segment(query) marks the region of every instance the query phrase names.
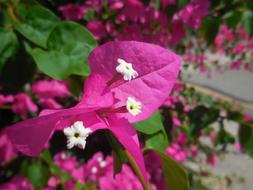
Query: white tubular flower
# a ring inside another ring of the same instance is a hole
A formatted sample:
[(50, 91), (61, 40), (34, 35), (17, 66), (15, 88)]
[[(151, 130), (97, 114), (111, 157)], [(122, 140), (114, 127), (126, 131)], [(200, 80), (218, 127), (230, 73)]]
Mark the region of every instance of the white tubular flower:
[(119, 58), (117, 61), (119, 64), (116, 68), (116, 71), (121, 74), (123, 75), (124, 80), (128, 80), (128, 81), (137, 77), (138, 75), (137, 71), (134, 70), (131, 63), (128, 63), (124, 60)]
[(66, 135), (67, 139), (67, 148), (70, 149), (74, 147), (74, 146), (78, 146), (79, 148), (84, 149), (86, 144), (86, 139), (92, 131), (90, 128), (85, 128), (82, 121), (77, 121), (70, 127), (68, 127), (64, 128), (64, 134)]
[(92, 174), (96, 174), (98, 171), (97, 167), (93, 166), (91, 169)]
[(137, 101), (132, 97), (128, 97), (126, 104), (126, 107), (129, 112), (134, 116), (135, 116), (141, 113), (141, 109), (142, 105), (141, 102)]
[(104, 161), (99, 162), (99, 166), (102, 168), (105, 168), (107, 165), (106, 161), (102, 160)]

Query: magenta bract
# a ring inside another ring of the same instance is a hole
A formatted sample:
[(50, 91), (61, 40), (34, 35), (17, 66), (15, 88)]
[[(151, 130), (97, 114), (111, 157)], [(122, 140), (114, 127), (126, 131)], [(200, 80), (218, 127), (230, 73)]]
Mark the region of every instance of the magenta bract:
[(111, 91), (115, 93), (115, 98), (120, 100), (117, 106), (125, 105), (127, 97), (132, 96), (141, 102), (143, 106), (142, 113), (137, 116), (132, 116), (128, 113), (123, 116), (128, 118), (130, 122), (134, 122), (146, 119), (163, 103), (173, 86), (178, 75), (180, 63), (180, 57), (174, 53), (157, 45), (133, 41), (122, 41), (120, 42), (110, 42), (96, 48), (89, 56), (88, 60), (92, 73), (101, 75), (106, 81), (111, 80), (116, 73), (117, 59), (119, 58), (123, 59), (132, 64), (134, 68), (140, 76), (130, 81), (125, 81), (122, 79), (111, 86)]
[[(39, 154), (55, 130), (63, 130), (65, 127), (70, 126), (77, 121), (82, 121), (86, 129), (89, 128), (94, 132), (99, 129), (105, 129), (110, 130), (122, 145), (132, 156), (139, 167), (145, 179), (147, 180), (147, 176), (144, 164), (144, 160), (140, 149), (137, 134), (135, 130), (128, 122), (139, 121), (147, 118), (163, 103), (171, 89), (179, 72), (180, 60), (179, 56), (165, 49), (158, 46), (145, 43), (131, 41), (127, 42), (116, 42), (108, 43), (97, 48), (93, 51), (89, 57), (89, 63), (91, 67), (92, 74), (86, 80), (83, 96), (78, 104), (74, 108), (59, 110), (45, 110), (36, 118), (20, 122), (7, 129), (7, 132), (11, 140), (18, 150), (28, 155), (34, 156)], [(116, 72), (117, 62), (118, 59), (123, 59), (132, 65), (136, 73), (135, 77), (128, 80), (124, 80), (122, 75)], [(136, 116), (130, 115), (127, 109), (126, 102), (128, 97), (133, 97), (141, 102), (141, 113)]]

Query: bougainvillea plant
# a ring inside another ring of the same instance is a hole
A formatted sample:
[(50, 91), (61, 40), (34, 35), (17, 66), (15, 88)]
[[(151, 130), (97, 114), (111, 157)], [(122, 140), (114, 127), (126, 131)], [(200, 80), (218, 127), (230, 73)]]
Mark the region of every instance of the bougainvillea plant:
[(83, 95), (80, 101), (75, 107), (63, 110), (46, 110), (42, 111), (39, 117), (18, 123), (6, 130), (14, 146), (20, 151), (28, 155), (33, 156), (38, 155), (56, 129), (63, 130), (68, 142), (67, 146), (69, 149), (76, 145), (84, 150), (86, 143), (86, 138), (93, 132), (99, 129), (107, 129), (111, 131), (117, 139), (130, 154), (140, 169), (143, 177), (147, 182), (147, 175), (145, 170), (144, 161), (139, 146), (137, 134), (134, 128), (130, 126), (130, 123), (139, 121), (145, 119), (149, 116), (163, 103), (174, 84), (180, 68), (180, 58), (175, 54), (158, 46), (132, 41), (116, 42), (109, 43), (94, 49), (89, 56), (88, 61), (91, 68), (91, 75), (87, 77)]
[[(211, 77), (211, 71), (214, 66), (219, 73), (228, 69), (252, 71), (252, 2), (248, 0), (243, 1), (235, 0), (229, 3), (225, 0), (125, 0), (103, 0), (49, 1), (5, 0), (0, 3), (0, 157), (0, 189), (41, 189), (116, 190), (123, 189), (140, 190), (144, 189), (163, 190), (182, 190), (203, 188), (210, 189), (214, 185), (204, 185), (201, 181), (212, 176), (206, 166), (215, 166), (221, 155), (225, 154), (229, 145), (233, 145), (237, 152), (253, 155), (252, 142), (253, 136), (252, 117), (242, 112), (242, 107), (234, 102), (221, 99), (212, 94), (205, 95), (196, 87), (184, 82), (181, 76), (186, 72), (191, 73), (197, 69)], [(240, 128), (237, 135), (232, 134), (226, 128), (227, 121), (236, 122)]]

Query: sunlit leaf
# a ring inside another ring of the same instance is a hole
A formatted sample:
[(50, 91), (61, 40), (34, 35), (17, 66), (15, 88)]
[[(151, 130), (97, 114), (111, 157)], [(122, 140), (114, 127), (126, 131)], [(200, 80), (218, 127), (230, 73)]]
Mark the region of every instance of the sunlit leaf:
[(36, 48), (32, 51), (32, 55), (35, 60), (37, 65), (41, 71), (50, 76), (54, 78), (59, 80), (68, 78), (72, 74), (87, 76), (89, 73), (89, 68), (87, 62), (87, 58), (92, 49), (96, 46), (96, 42), (92, 35), (82, 26), (76, 23), (70, 22), (63, 22), (55, 27), (48, 39), (47, 46), (49, 51), (44, 50)]
[(156, 152), (160, 156), (162, 163), (162, 167), (165, 180), (167, 188), (165, 189), (174, 190), (189, 190), (189, 181), (188, 176), (184, 168), (178, 163), (172, 159), (162, 153), (160, 153), (156, 151), (153, 152)]
[(54, 27), (58, 24), (59, 20), (60, 19), (53, 14), (53, 13), (39, 5), (33, 6), (26, 6), (20, 5), (17, 7), (16, 14), (18, 15), (18, 19), (15, 23), (15, 27), (17, 31), (18, 31), (23, 35), (29, 40), (37, 45), (42, 47), (45, 48), (47, 47), (47, 40), (50, 33)]

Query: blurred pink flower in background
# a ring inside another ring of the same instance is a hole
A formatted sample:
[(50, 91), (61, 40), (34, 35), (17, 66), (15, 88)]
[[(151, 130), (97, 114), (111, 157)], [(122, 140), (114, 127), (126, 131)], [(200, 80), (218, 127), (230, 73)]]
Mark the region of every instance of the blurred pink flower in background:
[(16, 156), (16, 152), (17, 153), (11, 142), (8, 137), (7, 134), (3, 133), (5, 132), (3, 130), (0, 134), (0, 165), (4, 164), (9, 161), (15, 156)]
[(107, 33), (105, 24), (102, 21), (98, 20), (91, 20), (93, 21), (89, 21), (87, 24), (87, 27), (94, 36), (96, 40), (99, 40), (104, 37)]
[(109, 5), (110, 9), (115, 10), (117, 10), (123, 8), (124, 4), (122, 1), (118, 0), (119, 1), (115, 0), (117, 1), (111, 0), (113, 1), (109, 1)]
[(32, 92), (38, 96), (39, 98), (39, 102), (43, 109), (44, 108), (50, 108), (57, 109), (62, 108), (62, 104), (61, 106), (54, 98), (59, 97), (59, 98), (63, 98), (69, 95), (70, 94), (67, 87), (66, 83), (54, 80), (48, 81), (50, 80), (41, 80), (39, 81), (38, 81), (32, 85)]
[(190, 156), (192, 157), (196, 157), (198, 153), (199, 149), (197, 145), (192, 145), (190, 148)]
[(40, 80), (38, 81), (32, 85), (32, 92), (37, 95), (41, 98), (50, 98), (61, 97), (65, 97), (70, 94), (69, 93), (67, 86), (64, 82), (62, 82), (54, 80), (48, 81), (50, 80)]
[(23, 177), (17, 176), (16, 176), (12, 178), (9, 182), (5, 183), (0, 186), (0, 190), (34, 190), (33, 186), (28, 182), (28, 180)]
[(251, 121), (253, 119), (251, 115), (247, 114), (244, 114), (243, 116), (243, 120), (246, 121)]
[(182, 145), (186, 145), (188, 142), (188, 140), (184, 132), (180, 131), (177, 137), (174, 141), (174, 142), (179, 144)]
[(234, 36), (232, 29), (228, 28), (227, 26), (223, 25), (220, 30), (220, 33), (224, 35), (225, 38), (229, 41), (233, 41), (235, 37)]
[(240, 143), (241, 142), (236, 142), (234, 145), (235, 150), (242, 153), (243, 152), (243, 148)]
[(215, 167), (219, 158), (214, 152), (213, 154), (209, 155), (207, 159), (207, 162), (210, 166)]
[(222, 48), (222, 45), (225, 39), (225, 36), (222, 34), (217, 34), (215, 38), (215, 44), (217, 47)]
[(119, 173), (114, 177), (113, 167), (110, 167), (105, 176), (99, 178), (99, 182), (100, 190), (118, 190), (122, 189), (133, 190), (141, 190), (143, 189), (141, 184), (138, 179), (135, 175), (131, 169), (128, 165), (123, 165), (122, 167), (122, 171)]
[(24, 119), (28, 117), (28, 112), (37, 112), (38, 110), (37, 106), (36, 106), (28, 95), (24, 93), (20, 93), (14, 96), (14, 101), (12, 107), (12, 111), (17, 114), (22, 116)]
[(246, 47), (246, 45), (238, 43), (233, 47), (233, 50), (232, 48), (233, 53), (238, 54), (243, 53), (245, 51)]
[(120, 35), (118, 37), (119, 40), (137, 40), (142, 41), (143, 37), (141, 29), (139, 25), (137, 24), (127, 24), (123, 26), (123, 33)]
[(166, 155), (172, 158), (180, 163), (182, 163), (186, 160), (187, 154), (185, 150), (181, 149), (181, 148), (178, 144), (174, 143), (173, 144), (169, 146), (166, 150)]
[(216, 131), (213, 129), (212, 129), (209, 134), (209, 137), (212, 144), (215, 144), (216, 135)]
[(106, 174), (108, 170), (113, 170), (113, 162), (112, 157), (110, 157), (108, 156), (105, 160), (103, 154), (100, 152), (98, 152), (90, 159), (89, 160), (84, 167), (85, 173), (85, 178), (91, 180), (97, 180), (99, 179)]
[(172, 25), (171, 36), (170, 43), (173, 45), (175, 45), (182, 40), (185, 36), (185, 31), (183, 22), (179, 19), (178, 15), (174, 15), (172, 21)]
[(69, 3), (69, 4), (64, 5), (60, 6), (59, 10), (61, 11), (63, 15), (66, 20), (78, 20), (82, 19), (86, 9), (84, 8), (86, 7), (76, 4)]
[(164, 8), (165, 7), (169, 5), (175, 5), (176, 4), (176, 0), (161, 0), (161, 4)]
[(0, 105), (2, 105), (8, 103), (12, 103), (14, 101), (14, 97), (11, 95), (9, 95), (5, 96), (0, 94)]
[(57, 166), (63, 170), (71, 173), (76, 167), (78, 164), (78, 163), (75, 156), (68, 156), (63, 152), (59, 152), (61, 153), (57, 153), (54, 157), (54, 161)]
[(39, 99), (40, 105), (43, 107), (41, 108), (47, 109), (49, 108), (58, 109), (62, 108), (62, 105), (58, 103), (58, 102), (51, 98), (41, 98)]
[(61, 181), (60, 177), (56, 176), (51, 176), (48, 181), (48, 186), (51, 187), (56, 188), (61, 182)]
[(191, 110), (191, 106), (189, 105), (185, 105), (184, 107), (184, 111), (187, 112), (189, 112)]
[(142, 18), (144, 18), (145, 14), (145, 8), (141, 1), (139, 0), (125, 0), (124, 2), (124, 6), (121, 12), (118, 16), (117, 21), (120, 23), (125, 21), (126, 20), (133, 21), (137, 22), (136, 21)]
[(181, 18), (184, 23), (193, 29), (197, 29), (201, 26), (202, 20), (202, 18), (208, 15), (208, 10), (210, 2), (207, 0), (194, 0), (185, 7), (179, 12), (179, 17)]
[(242, 62), (241, 60), (235, 60), (237, 61), (233, 61), (230, 67), (232, 70), (239, 70), (241, 68)]
[(172, 116), (172, 120), (173, 124), (174, 127), (178, 127), (181, 126), (181, 122), (178, 117), (174, 116)]
[(64, 189), (69, 190), (76, 190), (76, 185), (75, 181), (71, 180), (66, 180), (68, 181), (64, 182), (63, 187), (64, 185)]
[(162, 165), (162, 163), (159, 155), (153, 152), (151, 152), (145, 155), (145, 162), (147, 170), (150, 176), (150, 182), (155, 185), (157, 190), (166, 190), (166, 186), (163, 174)]

